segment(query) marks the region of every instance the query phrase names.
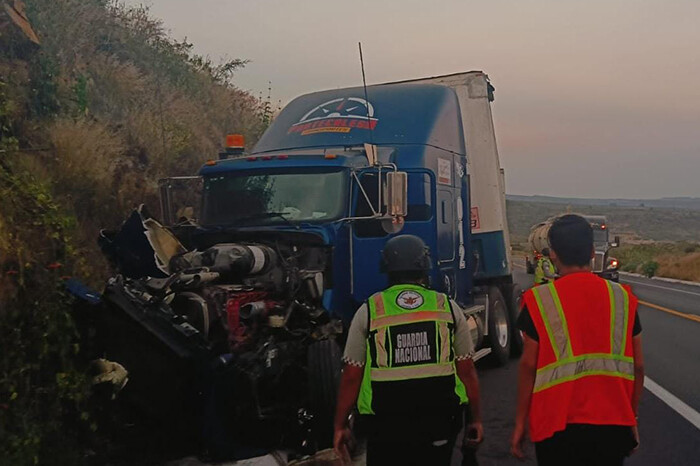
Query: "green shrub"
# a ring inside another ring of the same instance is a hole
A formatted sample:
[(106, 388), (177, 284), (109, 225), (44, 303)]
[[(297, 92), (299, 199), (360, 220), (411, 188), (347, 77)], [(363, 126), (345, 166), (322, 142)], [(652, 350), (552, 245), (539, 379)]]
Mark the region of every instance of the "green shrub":
[(72, 318), (69, 298), (64, 291), (61, 276), (71, 271), (74, 254), (69, 234), (75, 222), (53, 202), (47, 187), (25, 174), (16, 175), (6, 159), (0, 165), (0, 258), (0, 374), (0, 464), (24, 465), (35, 464), (81, 464), (83, 454), (78, 442), (82, 434), (89, 431), (87, 406), (88, 378), (76, 366), (76, 357), (80, 348), (80, 341)]
[(639, 264), (633, 263), (627, 263), (622, 266), (622, 270), (626, 272), (634, 273), (637, 271), (638, 265)]
[(642, 267), (642, 271), (644, 275), (650, 278), (654, 276), (658, 270), (659, 266), (658, 262), (653, 261), (649, 261), (645, 263), (644, 263)]

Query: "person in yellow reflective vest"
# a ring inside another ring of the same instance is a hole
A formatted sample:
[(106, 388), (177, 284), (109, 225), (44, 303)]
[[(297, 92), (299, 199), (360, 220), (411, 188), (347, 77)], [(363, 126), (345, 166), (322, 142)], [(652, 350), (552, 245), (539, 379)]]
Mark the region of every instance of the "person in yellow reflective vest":
[(556, 269), (549, 257), (550, 253), (549, 248), (543, 248), (541, 252), (541, 257), (538, 259), (534, 275), (534, 281), (535, 285), (539, 285), (548, 283), (556, 278)]
[(535, 444), (538, 466), (622, 465), (626, 457), (638, 447), (637, 413), (644, 382), (644, 371), (641, 337), (641, 325), (637, 311), (638, 301), (630, 287), (606, 280), (591, 273), (591, 259), (594, 253), (593, 231), (587, 220), (577, 215), (564, 215), (554, 221), (549, 231), (552, 258), (561, 277), (553, 282), (530, 289), (522, 297), (523, 306), (516, 325), (522, 331), (524, 344), (519, 369), (516, 419), (511, 441), (511, 454), (522, 459), (524, 455), (522, 447), (527, 425), (531, 439)]
[[(479, 386), (473, 360), (474, 348), (466, 318), (459, 307), (446, 296), (427, 287), (431, 265), (429, 250), (421, 239), (412, 235), (400, 235), (388, 241), (382, 253), (381, 268), (388, 276), (389, 288), (373, 295), (357, 311), (350, 326), (344, 354), (344, 367), (340, 383), (334, 427), (334, 449), (343, 462), (349, 462), (348, 446), (352, 437), (348, 424), (348, 418), (355, 404), (367, 428), (367, 465), (449, 465), (457, 436), (462, 426), (464, 412), (469, 412), (463, 445), (473, 448), (466, 451), (463, 464), (475, 464), (474, 448), (483, 440), (483, 429), (481, 421)], [(464, 409), (468, 401), (470, 409)]]

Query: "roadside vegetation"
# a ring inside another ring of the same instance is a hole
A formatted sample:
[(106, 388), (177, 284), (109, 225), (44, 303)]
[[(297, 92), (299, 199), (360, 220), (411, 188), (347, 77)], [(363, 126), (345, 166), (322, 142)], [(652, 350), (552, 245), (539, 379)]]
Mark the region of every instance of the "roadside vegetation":
[(620, 260), (623, 271), (639, 273), (649, 276), (659, 276), (683, 280), (700, 282), (700, 244), (687, 242), (677, 242), (675, 243), (655, 243), (631, 245), (624, 245), (612, 253)]
[(270, 104), (235, 87), (233, 77), (247, 61), (238, 59), (216, 62), (193, 53), (191, 43), (171, 39), (161, 23), (143, 7), (129, 8), (107, 0), (9, 0), (0, 11), (0, 464), (84, 464), (95, 458), (94, 439), (102, 433), (91, 403), (84, 342), (80, 340), (71, 299), (63, 287), (68, 277), (76, 277), (99, 290), (107, 275), (107, 266), (95, 243), (100, 227), (116, 227), (132, 208), (143, 202), (157, 213), (157, 179), (168, 175), (193, 173), (204, 160), (215, 157), (226, 132), (243, 132), (248, 143), (254, 143), (270, 121)]
[[(700, 244), (691, 242), (649, 242), (641, 244), (627, 244), (612, 250), (610, 254), (620, 262), (620, 270), (627, 272), (638, 273), (650, 277), (657, 276), (689, 281), (700, 282)], [(523, 258), (528, 255), (532, 256), (528, 246), (526, 242), (512, 242), (512, 255)]]

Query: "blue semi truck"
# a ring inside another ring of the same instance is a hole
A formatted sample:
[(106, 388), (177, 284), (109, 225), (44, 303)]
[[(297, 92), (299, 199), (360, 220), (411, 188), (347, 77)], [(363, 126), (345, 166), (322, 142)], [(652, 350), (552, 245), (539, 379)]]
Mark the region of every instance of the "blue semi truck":
[[(241, 457), (240, 449), (230, 453), (232, 437), (241, 444), (273, 447), (284, 441), (309, 450), (328, 446), (344, 336), (355, 311), (371, 294), (386, 288), (387, 279), (379, 270), (379, 258), (386, 241), (396, 234), (419, 235), (430, 247), (433, 264), (430, 286), (448, 294), (468, 319), (478, 358), (487, 356), (500, 365), (521, 349), (520, 333), (511, 331), (519, 309), (520, 289), (513, 283), (505, 205), (503, 172), (500, 166), (491, 112), (494, 90), (484, 72), (470, 72), (424, 79), (311, 93), (294, 99), (279, 114), (251, 152), (244, 152), (240, 138), (229, 136), (226, 149), (204, 164), (196, 177), (175, 177), (161, 180), (161, 222), (155, 220), (142, 207), (119, 230), (101, 233), (101, 245), (118, 272), (103, 292), (103, 327), (109, 327), (105, 353), (129, 369), (131, 388), (146, 408), (160, 416), (172, 416), (167, 407), (176, 403), (191, 407), (191, 418), (219, 434), (206, 436), (207, 449)], [(153, 386), (168, 385), (167, 396)]]

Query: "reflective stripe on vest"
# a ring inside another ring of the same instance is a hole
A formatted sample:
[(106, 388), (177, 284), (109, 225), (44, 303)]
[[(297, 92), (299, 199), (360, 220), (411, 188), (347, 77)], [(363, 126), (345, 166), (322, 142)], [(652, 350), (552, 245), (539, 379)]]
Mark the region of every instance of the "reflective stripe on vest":
[(572, 353), (566, 320), (559, 298), (553, 283), (547, 285), (535, 287), (533, 293), (539, 308), (553, 349), (557, 360), (565, 358), (571, 357)]
[(595, 375), (605, 375), (622, 377), (630, 380), (634, 380), (634, 366), (632, 358), (616, 357), (612, 355), (600, 354), (589, 354), (560, 361), (540, 369), (538, 369), (533, 390), (534, 393), (568, 381), (576, 380), (583, 377)]
[(613, 286), (611, 282), (606, 280), (606, 284), (609, 292), (611, 305), (611, 353), (623, 355), (626, 345), (626, 330), (628, 325), (629, 313), (629, 298), (625, 289), (617, 283)]
[(377, 365), (380, 367), (388, 367), (389, 364), (388, 353), (385, 342), (386, 342), (387, 330), (388, 328), (384, 327), (379, 329), (375, 335), (375, 340), (377, 359)]
[(371, 297), (372, 301), (372, 303), (374, 306), (374, 311), (376, 316), (379, 317), (383, 316), (385, 312), (384, 307), (384, 302), (381, 293), (377, 293)]
[(410, 379), (416, 379), (432, 377), (447, 376), (454, 374), (454, 367), (452, 363), (436, 364), (398, 367), (396, 368), (373, 368), (370, 370), (372, 381), (394, 381)]
[(452, 341), (450, 337), (450, 331), (448, 327), (447, 322), (443, 321), (438, 323), (438, 332), (441, 342), (451, 342), (447, 345), (445, 344), (441, 345), (441, 351), (439, 360), (441, 363), (445, 363), (450, 362), (450, 348)]
[(625, 289), (619, 284), (606, 281), (610, 297), (611, 328), (610, 326), (611, 349), (610, 354), (593, 354), (573, 355), (567, 323), (554, 283), (533, 288), (533, 293), (557, 361), (537, 370), (533, 392), (541, 391), (556, 385), (588, 376), (597, 375), (614, 376), (634, 380), (634, 366), (632, 358), (624, 356), (626, 340), (626, 332), (629, 316), (629, 298)]

